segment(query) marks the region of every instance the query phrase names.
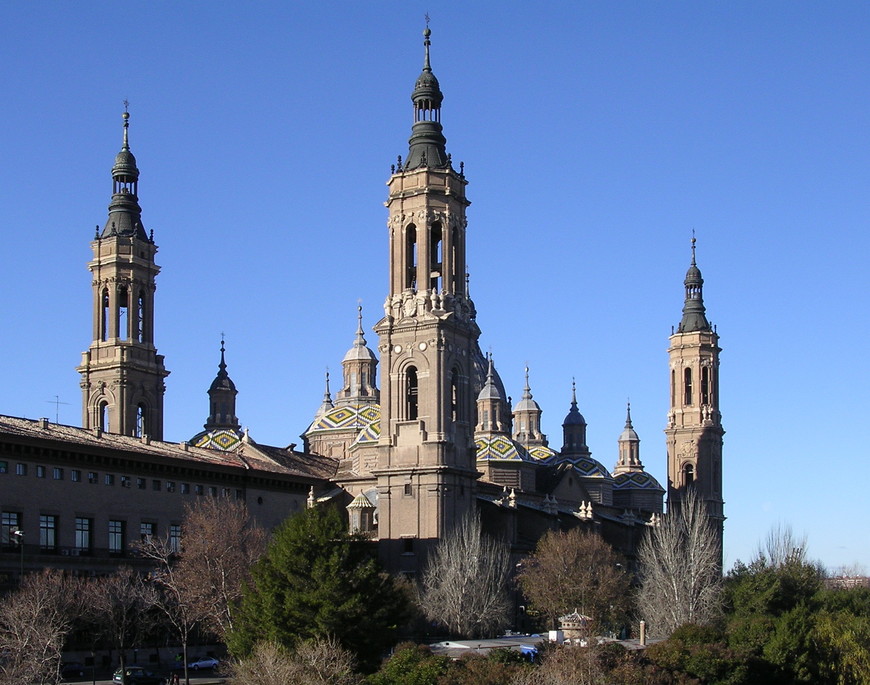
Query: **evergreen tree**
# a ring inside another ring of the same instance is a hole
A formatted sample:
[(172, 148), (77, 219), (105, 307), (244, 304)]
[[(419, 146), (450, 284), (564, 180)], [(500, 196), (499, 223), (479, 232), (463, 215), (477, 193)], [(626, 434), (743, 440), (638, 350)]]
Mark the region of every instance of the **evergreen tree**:
[(333, 637), (358, 656), (361, 665), (371, 667), (377, 664), (382, 653), (395, 642), (398, 626), (407, 616), (408, 600), (406, 592), (391, 576), (383, 572), (373, 555), (372, 544), (347, 533), (342, 517), (334, 508), (314, 508), (288, 518), (274, 533), (264, 557), (253, 566), (251, 584), (246, 588), (239, 608), (237, 622), (226, 640), (230, 650), (238, 659), (249, 655), (257, 643), (267, 641), (293, 648), (299, 641), (316, 638)]

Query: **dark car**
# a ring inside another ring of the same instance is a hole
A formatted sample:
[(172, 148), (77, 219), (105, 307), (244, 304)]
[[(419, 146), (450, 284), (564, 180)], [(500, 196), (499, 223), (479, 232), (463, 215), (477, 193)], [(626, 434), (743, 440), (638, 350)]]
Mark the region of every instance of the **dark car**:
[(82, 663), (73, 661), (74, 662), (65, 662), (61, 665), (60, 674), (63, 678), (78, 677), (84, 677), (85, 673), (85, 667)]
[(164, 677), (146, 670), (142, 666), (130, 665), (116, 671), (113, 676), (113, 683), (119, 684), (126, 683), (126, 685), (165, 685), (166, 681)]

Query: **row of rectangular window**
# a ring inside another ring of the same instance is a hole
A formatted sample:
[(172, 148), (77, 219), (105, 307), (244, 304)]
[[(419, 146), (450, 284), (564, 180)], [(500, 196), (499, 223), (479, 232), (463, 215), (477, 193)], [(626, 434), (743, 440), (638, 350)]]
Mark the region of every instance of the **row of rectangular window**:
[[(74, 482), (82, 482), (83, 471), (77, 469), (70, 469), (70, 480)], [(57, 480), (64, 480), (64, 469), (60, 467), (53, 467), (52, 472), (52, 479)], [(28, 465), (24, 463), (16, 463), (16, 475), (26, 476), (28, 472)], [(99, 482), (99, 472), (87, 472), (87, 483), (94, 484)], [(120, 486), (131, 488), (133, 483), (132, 477), (121, 475), (120, 480)], [(103, 484), (112, 487), (115, 483), (115, 474), (104, 474)], [(179, 484), (180, 494), (191, 494), (191, 484), (183, 482)], [(36, 465), (36, 478), (46, 478), (46, 466)], [(136, 477), (136, 489), (147, 489), (147, 479), (140, 477)], [(197, 483), (194, 487), (194, 493), (198, 495), (206, 495), (206, 486)], [(166, 492), (176, 492), (176, 481), (165, 481)], [(163, 488), (163, 481), (155, 479), (152, 483), (152, 490), (159, 491)], [(218, 496), (218, 486), (207, 486), (208, 495)], [(0, 460), (0, 473), (8, 473), (8, 462)], [(220, 494), (225, 497), (231, 496), (233, 490), (223, 487)], [(236, 489), (236, 497), (239, 499), (243, 498), (243, 491)]]
[[(57, 551), (58, 543), (59, 516), (42, 514), (39, 517), (39, 546), (41, 551), (52, 552)], [(74, 552), (80, 554), (89, 554), (93, 549), (94, 519), (89, 517), (76, 517), (74, 525)], [(0, 544), (7, 546), (21, 543), (15, 533), (22, 530), (22, 516), (20, 512), (2, 511), (0, 515)], [(126, 548), (127, 540), (126, 521), (113, 519), (108, 521), (108, 549), (110, 554), (123, 554)], [(181, 528), (180, 524), (170, 524), (168, 528), (168, 541), (172, 552), (180, 550)], [(157, 535), (157, 526), (155, 522), (143, 521), (140, 525), (140, 539), (144, 541)]]

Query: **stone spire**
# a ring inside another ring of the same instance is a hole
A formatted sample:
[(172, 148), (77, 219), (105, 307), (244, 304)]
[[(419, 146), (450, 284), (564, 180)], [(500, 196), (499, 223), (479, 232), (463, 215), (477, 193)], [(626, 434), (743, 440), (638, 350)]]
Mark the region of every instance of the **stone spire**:
[(425, 53), (423, 70), (416, 82), (411, 96), (414, 108), (414, 122), (409, 143), (410, 147), (404, 170), (410, 170), (422, 167), (438, 168), (450, 168), (450, 160), (446, 152), (446, 139), (443, 134), (440, 119), (440, 110), (443, 98), (439, 83), (432, 70), (430, 62), (430, 40), (431, 32), (428, 26), (423, 32)]
[(643, 471), (643, 465), (640, 460), (639, 451), (640, 440), (632, 425), (629, 402), (627, 405), (627, 413), (625, 427), (618, 440), (619, 450), (619, 455), (617, 464), (614, 473), (618, 473), (636, 471)]
[(221, 337), (220, 358), (218, 372), (208, 391), (210, 402), (210, 413), (207, 421), (204, 425), (205, 430), (227, 429), (235, 431), (240, 431), (240, 424), (235, 414), (237, 390), (234, 383), (227, 373), (227, 366), (225, 360), (225, 339)]
[(529, 367), (525, 366), (525, 384), (521, 400), (514, 409), (514, 439), (527, 447), (534, 445), (547, 445), (546, 437), (540, 431), (542, 410), (532, 395), (529, 382)]
[(373, 403), (378, 401), (379, 395), (376, 383), (376, 369), (378, 362), (376, 355), (368, 346), (363, 332), (362, 319), (362, 306), (358, 305), (358, 325), (353, 345), (345, 355), (342, 361), (343, 371), (343, 388), (337, 393), (336, 404), (340, 405)]
[(138, 200), (138, 186), (139, 172), (135, 158), (130, 150), (128, 133), (129, 125), (129, 113), (126, 108), (123, 114), (123, 139), (122, 148), (116, 156), (112, 169), (113, 185), (113, 193), (109, 208), (109, 217), (100, 235), (105, 238), (113, 235), (126, 236), (134, 236), (142, 240), (149, 240), (141, 221), (141, 210)]
[(330, 390), (329, 379), (330, 377), (328, 369), (325, 373), (325, 389), (323, 399), (321, 405), (315, 414), (314, 418), (314, 422), (325, 414), (334, 407), (332, 400)]
[(687, 272), (684, 283), (685, 287), (685, 301), (683, 309), (683, 316), (678, 328), (678, 332), (709, 331), (711, 327), (705, 315), (705, 307), (703, 301), (703, 280), (700, 270), (696, 265), (695, 252), (696, 239), (693, 234), (692, 241), (692, 253), (691, 264)]

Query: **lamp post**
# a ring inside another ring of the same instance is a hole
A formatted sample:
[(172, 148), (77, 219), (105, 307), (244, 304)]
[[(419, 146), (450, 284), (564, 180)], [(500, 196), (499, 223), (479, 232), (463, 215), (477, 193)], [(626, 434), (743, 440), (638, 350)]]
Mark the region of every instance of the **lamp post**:
[(19, 584), (23, 578), (24, 552), (24, 533), (21, 529), (15, 528), (11, 532), (20, 551), (20, 569)]

